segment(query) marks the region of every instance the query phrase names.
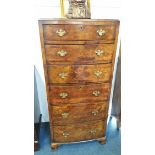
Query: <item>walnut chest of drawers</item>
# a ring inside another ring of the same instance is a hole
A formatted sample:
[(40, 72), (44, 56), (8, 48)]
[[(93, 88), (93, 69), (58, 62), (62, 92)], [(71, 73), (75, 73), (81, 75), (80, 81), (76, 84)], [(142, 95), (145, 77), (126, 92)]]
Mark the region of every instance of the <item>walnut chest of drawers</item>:
[(41, 43), (43, 61), (47, 96), (50, 122), (51, 138), (51, 146), (54, 150), (58, 145), (67, 143), (87, 141), (88, 140), (97, 140), (104, 144), (106, 140), (106, 128), (109, 104), (109, 101), (115, 56), (118, 37), (119, 21), (115, 20), (106, 20), (76, 19), (54, 19), (48, 20), (39, 20), (39, 24)]

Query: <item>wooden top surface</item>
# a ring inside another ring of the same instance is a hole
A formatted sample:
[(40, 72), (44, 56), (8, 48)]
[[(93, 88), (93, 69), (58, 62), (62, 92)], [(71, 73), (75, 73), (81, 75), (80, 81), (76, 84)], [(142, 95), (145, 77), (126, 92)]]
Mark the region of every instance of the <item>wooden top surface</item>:
[(112, 22), (117, 23), (118, 23), (119, 25), (120, 21), (116, 19), (74, 19), (58, 18), (50, 18), (52, 19), (48, 18), (43, 18), (38, 20), (40, 24), (89, 24), (87, 23), (94, 25), (92, 24), (96, 24), (97, 21), (97, 24), (103, 24), (104, 22), (108, 24), (108, 23), (111, 24)]

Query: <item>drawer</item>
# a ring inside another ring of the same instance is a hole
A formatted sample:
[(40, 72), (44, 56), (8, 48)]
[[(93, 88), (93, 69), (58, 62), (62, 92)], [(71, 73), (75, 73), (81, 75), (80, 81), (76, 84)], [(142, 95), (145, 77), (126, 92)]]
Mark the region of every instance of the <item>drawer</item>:
[(114, 45), (112, 44), (90, 44), (88, 45), (45, 45), (46, 54), (47, 64), (66, 63), (78, 64), (83, 63), (94, 63), (98, 62), (99, 63), (103, 63), (112, 62), (114, 50)]
[(110, 84), (108, 83), (104, 83), (100, 84), (94, 84), (78, 85), (60, 86), (59, 85), (55, 86), (49, 86), (49, 91), (48, 102), (54, 105), (57, 105), (65, 103), (72, 103), (89, 102), (102, 101), (107, 100), (109, 99), (110, 89)]
[(95, 65), (51, 65), (47, 67), (48, 77), (48, 82), (51, 83), (71, 83), (75, 83), (86, 82), (84, 83), (91, 82), (105, 82), (110, 81), (112, 73), (112, 65), (110, 64), (99, 64)]
[(47, 24), (43, 25), (43, 31), (45, 43), (49, 41), (79, 41), (99, 40), (103, 40), (114, 41), (115, 37), (115, 26), (114, 24), (106, 25), (88, 25), (72, 24), (56, 25), (48, 24), (50, 25)]
[(69, 104), (58, 106), (50, 106), (51, 118), (54, 125), (63, 125), (73, 123), (83, 122), (87, 121), (98, 120), (102, 119), (102, 120), (106, 119), (107, 115), (107, 111), (108, 103), (106, 102), (96, 102), (94, 103), (85, 103)]
[(83, 123), (77, 124), (73, 124), (66, 126), (53, 126), (53, 140), (54, 142), (63, 143), (71, 142), (82, 141), (94, 139), (100, 138), (105, 136), (105, 131), (106, 121), (93, 121), (95, 122)]

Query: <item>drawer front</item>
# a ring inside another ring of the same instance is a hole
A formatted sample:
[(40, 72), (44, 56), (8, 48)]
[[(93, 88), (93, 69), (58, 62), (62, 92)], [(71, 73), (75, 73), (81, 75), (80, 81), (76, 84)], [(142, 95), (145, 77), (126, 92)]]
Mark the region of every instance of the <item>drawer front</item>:
[(68, 126), (53, 126), (53, 134), (54, 132), (53, 141), (55, 142), (64, 143), (71, 142), (82, 141), (94, 139), (100, 138), (105, 136), (105, 131), (106, 121), (97, 121), (93, 122), (87, 123), (76, 124), (72, 124)]
[(112, 62), (113, 55), (114, 51), (114, 45), (112, 44), (93, 44), (91, 45), (47, 45), (45, 46), (46, 54), (47, 64), (63, 63), (72, 63), (76, 64), (85, 63), (94, 63), (98, 62), (103, 63)]
[(49, 41), (77, 41), (94, 40), (112, 40), (113, 42), (115, 35), (115, 26), (114, 24), (108, 25), (77, 25), (73, 24), (67, 25), (54, 25), (50, 24), (52, 25), (43, 25), (43, 31), (44, 35), (45, 43)]
[(92, 102), (108, 100), (109, 99), (110, 89), (110, 84), (108, 83), (104, 83), (100, 84), (96, 84), (82, 85), (78, 85), (60, 86), (49, 86), (49, 91), (48, 102), (54, 105), (57, 105), (65, 103), (69, 103)]
[(71, 83), (88, 82), (105, 82), (110, 80), (111, 79), (112, 69), (112, 65), (110, 64), (100, 64), (96, 65), (52, 65), (47, 68), (48, 73), (48, 77), (49, 83)]
[(52, 120), (54, 125), (63, 125), (73, 123), (75, 123), (89, 121), (102, 119), (103, 121), (107, 116), (107, 111), (108, 103), (106, 102), (97, 102), (95, 103), (91, 103), (93, 104), (87, 103), (80, 103), (73, 105), (73, 104), (71, 105), (67, 104), (69, 105), (55, 106), (50, 106), (50, 110), (52, 115), (51, 116)]

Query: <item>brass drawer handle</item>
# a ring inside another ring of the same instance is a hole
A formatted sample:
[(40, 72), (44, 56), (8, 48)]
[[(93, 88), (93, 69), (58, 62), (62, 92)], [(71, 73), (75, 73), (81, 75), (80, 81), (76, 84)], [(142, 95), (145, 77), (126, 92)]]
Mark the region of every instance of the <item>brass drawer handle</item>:
[(57, 54), (58, 56), (63, 57), (67, 55), (67, 51), (61, 50), (62, 51), (58, 51)]
[(98, 111), (92, 111), (92, 113), (95, 117), (98, 113)]
[(98, 29), (100, 30), (97, 30), (98, 35), (101, 36), (105, 35), (106, 31), (102, 29)]
[(95, 134), (96, 132), (95, 128), (94, 130), (91, 130), (90, 132), (91, 134)]
[(68, 75), (68, 73), (67, 73), (61, 72), (63, 73), (59, 73), (59, 77), (63, 79), (67, 77)]
[(69, 113), (62, 113), (62, 117), (65, 118), (67, 118), (69, 115)]
[(66, 139), (70, 134), (68, 133), (64, 133), (63, 131), (63, 135)]
[(100, 71), (95, 71), (94, 74), (98, 77), (100, 77), (102, 74), (102, 72)]
[(96, 50), (95, 52), (97, 56), (102, 56), (104, 53), (104, 51), (102, 50)]
[(62, 98), (66, 98), (68, 95), (68, 93), (63, 92), (58, 95)]
[(96, 90), (97, 91), (93, 91), (93, 95), (97, 97), (98, 96), (100, 95), (100, 91)]
[(55, 32), (61, 37), (65, 35), (66, 33), (66, 31), (62, 29), (60, 29)]

